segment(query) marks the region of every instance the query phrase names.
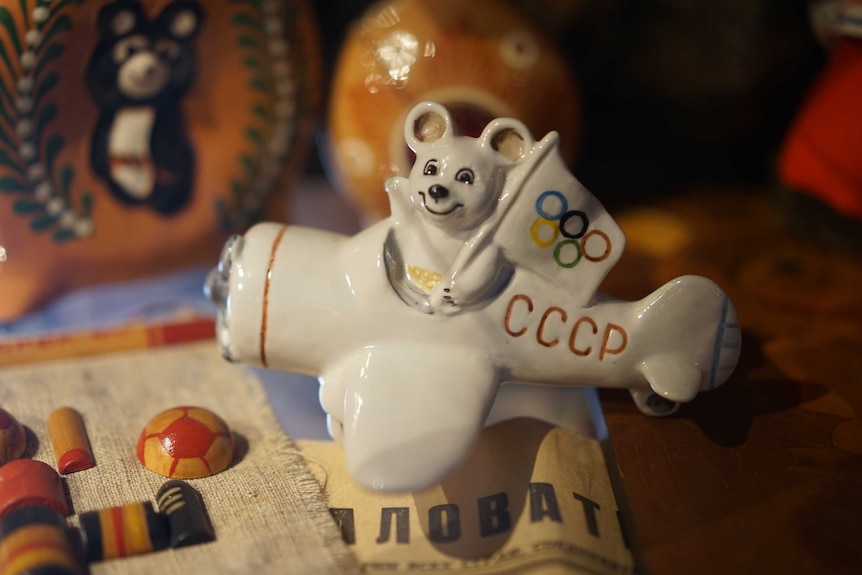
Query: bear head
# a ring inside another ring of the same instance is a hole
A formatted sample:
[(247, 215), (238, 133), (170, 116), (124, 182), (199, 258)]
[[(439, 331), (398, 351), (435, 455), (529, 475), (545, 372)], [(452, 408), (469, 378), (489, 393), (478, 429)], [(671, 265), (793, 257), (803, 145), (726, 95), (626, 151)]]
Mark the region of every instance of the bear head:
[(404, 125), (405, 142), (417, 156), (409, 175), (410, 197), (414, 206), (421, 211), (425, 220), (446, 231), (457, 233), (474, 229), (492, 213), (497, 203), (507, 168), (521, 161), (533, 145), (532, 135), (521, 122), (508, 118), (497, 119), (488, 124), (480, 136), (476, 138), (457, 135), (453, 120), (445, 107), (435, 102), (422, 102), (409, 112)]
[(86, 70), (86, 85), (93, 99), (103, 107), (114, 108), (126, 105), (149, 104), (163, 97), (174, 99), (181, 97), (193, 84), (195, 72), (195, 61), (191, 43), (200, 28), (203, 14), (197, 2), (186, 0), (173, 1), (154, 19), (150, 20), (137, 0), (119, 0), (103, 7), (99, 13), (97, 25), (99, 41)]

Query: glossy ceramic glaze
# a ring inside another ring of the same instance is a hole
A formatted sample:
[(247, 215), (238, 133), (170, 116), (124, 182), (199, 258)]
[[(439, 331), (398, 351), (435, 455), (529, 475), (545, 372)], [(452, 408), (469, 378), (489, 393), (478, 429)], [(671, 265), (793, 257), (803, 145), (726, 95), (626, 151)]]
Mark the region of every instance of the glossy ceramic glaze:
[(214, 413), (204, 408), (180, 406), (161, 412), (152, 418), (143, 429), (138, 440), (136, 452), (138, 460), (151, 471), (167, 477), (184, 479), (206, 477), (227, 469), (233, 460), (236, 450), (235, 440), (226, 423)]
[(560, 131), (562, 156), (569, 162), (573, 161), (580, 136), (580, 101), (569, 67), (548, 38), (505, 3), (491, 0), (464, 2), (458, 0), (389, 0), (371, 5), (360, 20), (354, 24), (342, 48), (332, 84), (327, 131), (331, 173), (339, 191), (343, 192), (372, 222), (389, 214), (389, 202), (382, 188), (387, 177), (409, 173), (411, 159), (401, 136), (404, 117), (417, 102), (434, 99), (448, 106), (463, 133), (475, 137), (491, 119), (503, 116), (518, 117), (535, 133), (543, 134), (553, 129)]
[(186, 0), (108, 0), (70, 1), (0, 0), (0, 179), (0, 245), (5, 246), (6, 260), (0, 267), (0, 322), (11, 320), (58, 292), (86, 284), (139, 277), (213, 259), (231, 230), (243, 229), (267, 209), (270, 218), (283, 219), (284, 194), (270, 194), (286, 184), (303, 159), (302, 149), (309, 143), (318, 71), (313, 24), (303, 2), (246, 2)]
[(298, 227), (262, 223), (226, 246), (219, 266), (208, 279), (209, 294), (221, 305), (217, 338), (227, 359), (318, 375), (332, 435), (343, 442), (349, 470), (359, 482), (374, 489), (413, 490), (433, 484), (462, 462), (485, 422), (526, 415), (528, 410), (494, 405), (501, 383), (538, 384), (532, 392), (540, 396), (547, 386), (598, 386), (630, 389), (638, 406), (647, 413), (661, 416), (728, 379), (739, 357), (740, 332), (735, 310), (722, 290), (710, 280), (695, 276), (681, 276), (636, 302), (615, 301), (597, 291), (599, 284), (623, 252), (625, 238), (611, 216), (563, 165), (555, 132), (536, 142), (520, 121), (505, 118), (492, 121), (477, 139), (458, 135), (447, 109), (426, 101), (414, 107), (404, 122), (404, 138), (417, 157), (409, 178), (392, 178), (387, 184), (393, 215), (353, 237)]

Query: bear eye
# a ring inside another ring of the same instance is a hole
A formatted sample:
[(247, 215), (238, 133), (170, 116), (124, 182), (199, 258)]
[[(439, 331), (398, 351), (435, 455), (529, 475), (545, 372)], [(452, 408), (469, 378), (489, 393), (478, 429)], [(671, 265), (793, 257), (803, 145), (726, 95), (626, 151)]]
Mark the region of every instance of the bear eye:
[(430, 159), (425, 165), (423, 172), (424, 175), (436, 175), (438, 172), (438, 161), (435, 159)]
[(121, 63), (125, 61), (135, 54), (148, 48), (149, 44), (146, 38), (140, 35), (133, 35), (119, 41), (114, 47), (113, 57), (116, 63)]
[(180, 55), (180, 48), (179, 44), (173, 41), (164, 39), (158, 41), (155, 46), (155, 50), (158, 55), (164, 59), (169, 60), (174, 60)]
[(474, 184), (474, 173), (471, 169), (467, 168), (461, 168), (457, 173), (455, 177), (457, 181), (469, 184)]

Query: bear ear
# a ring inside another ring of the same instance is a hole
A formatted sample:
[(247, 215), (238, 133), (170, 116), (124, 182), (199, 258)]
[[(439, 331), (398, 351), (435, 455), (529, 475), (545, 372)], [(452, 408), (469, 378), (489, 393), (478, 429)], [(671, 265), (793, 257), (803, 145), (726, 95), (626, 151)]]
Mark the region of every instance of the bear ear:
[(197, 2), (187, 1), (175, 1), (170, 4), (161, 12), (156, 20), (156, 27), (174, 39), (180, 41), (185, 41), (189, 40), (195, 36), (199, 30), (203, 19), (203, 12)]
[(419, 147), (453, 136), (453, 124), (448, 110), (440, 104), (435, 102), (425, 101), (415, 106), (407, 115), (404, 126), (404, 136), (407, 144), (415, 153)]
[(126, 35), (139, 27), (144, 18), (144, 15), (140, 5), (137, 1), (122, 0), (104, 6), (99, 12), (97, 26), (101, 38), (114, 38)]
[(530, 132), (522, 122), (509, 118), (498, 118), (488, 124), (480, 137), (482, 147), (488, 146), (512, 163), (520, 161), (533, 147), (534, 141)]

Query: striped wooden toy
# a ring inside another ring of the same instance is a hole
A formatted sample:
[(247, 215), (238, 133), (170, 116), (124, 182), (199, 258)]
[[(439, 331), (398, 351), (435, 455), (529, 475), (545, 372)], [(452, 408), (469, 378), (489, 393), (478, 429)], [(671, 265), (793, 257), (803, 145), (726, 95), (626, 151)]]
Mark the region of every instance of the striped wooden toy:
[(50, 507), (64, 516), (70, 514), (62, 479), (52, 467), (41, 461), (29, 459), (17, 459), (0, 467), (0, 518), (18, 509), (33, 506), (39, 506)]
[(85, 571), (66, 534), (66, 524), (61, 514), (47, 507), (36, 506), (21, 508), (6, 515), (0, 522), (0, 572), (4, 575), (35, 575), (39, 573), (49, 573), (57, 575), (83, 575)]
[(87, 561), (92, 562), (153, 552), (167, 548), (168, 540), (164, 518), (154, 510), (152, 503), (148, 501), (135, 503), (82, 513), (79, 518)]
[(187, 482), (175, 479), (167, 482), (161, 487), (157, 494), (157, 505), (160, 512), (165, 515), (168, 523), (171, 547), (179, 547), (215, 541), (215, 535), (200, 494)]

